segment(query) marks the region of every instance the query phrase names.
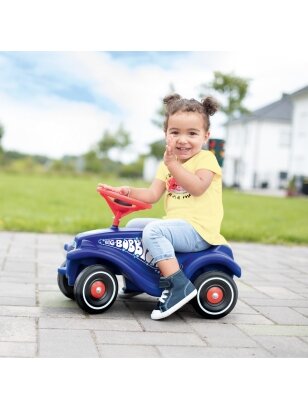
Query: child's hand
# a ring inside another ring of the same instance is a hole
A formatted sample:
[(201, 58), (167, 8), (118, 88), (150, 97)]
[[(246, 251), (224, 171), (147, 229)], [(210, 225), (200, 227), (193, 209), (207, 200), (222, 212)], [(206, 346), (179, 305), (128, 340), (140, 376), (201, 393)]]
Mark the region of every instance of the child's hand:
[(164, 155), (164, 162), (166, 166), (170, 165), (175, 162), (177, 162), (177, 158), (175, 154), (174, 155), (175, 143), (170, 137), (167, 137), (166, 144), (166, 149)]
[(123, 195), (127, 196), (129, 194), (130, 190), (131, 189), (127, 186), (115, 187), (105, 184), (99, 183), (97, 187), (98, 188), (104, 188), (104, 189), (112, 191), (120, 194)]

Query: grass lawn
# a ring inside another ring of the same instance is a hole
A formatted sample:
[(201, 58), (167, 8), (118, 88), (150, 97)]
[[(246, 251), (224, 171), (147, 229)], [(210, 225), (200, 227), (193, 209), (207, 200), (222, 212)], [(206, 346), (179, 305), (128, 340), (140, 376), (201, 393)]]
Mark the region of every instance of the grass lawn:
[[(17, 175), (0, 173), (0, 230), (25, 231), (55, 233), (59, 232), (75, 234), (82, 231), (110, 226), (112, 219), (112, 215), (105, 201), (96, 192), (96, 185), (103, 180), (93, 177), (63, 177), (43, 175)], [(244, 241), (272, 243), (308, 244), (308, 198), (280, 198), (257, 196), (240, 193), (232, 190), (224, 190), (223, 198), (225, 213), (222, 229), (222, 234), (230, 241)], [(159, 201), (152, 209), (129, 215), (122, 220), (122, 226), (130, 219), (138, 216), (159, 217), (163, 215), (163, 202)], [(127, 181), (104, 180), (104, 182), (116, 185), (121, 184), (144, 186), (142, 181)]]

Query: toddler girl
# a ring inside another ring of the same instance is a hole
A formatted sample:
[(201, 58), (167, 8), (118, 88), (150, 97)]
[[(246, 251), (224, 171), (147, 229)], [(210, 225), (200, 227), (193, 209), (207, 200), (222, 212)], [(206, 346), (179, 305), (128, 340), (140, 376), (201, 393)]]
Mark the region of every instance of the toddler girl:
[(164, 126), (166, 141), (166, 148), (163, 159), (157, 170), (156, 177), (149, 188), (137, 188), (125, 186), (119, 187), (114, 187), (103, 184), (101, 186), (124, 195), (149, 203), (156, 203), (165, 193), (165, 206), (166, 216), (162, 219), (135, 219), (130, 221), (127, 226), (143, 229), (142, 239), (144, 247), (148, 249), (160, 271), (161, 275), (159, 285), (163, 290), (156, 309), (152, 311), (151, 318), (155, 320), (166, 318), (196, 296), (197, 290), (184, 274), (175, 256), (175, 252), (195, 252), (204, 250), (213, 245), (228, 244), (220, 232), (220, 228), (223, 216), (222, 195), (222, 176), (221, 169), (213, 153), (202, 149), (209, 137), (210, 117), (218, 110), (218, 103), (211, 97), (207, 97), (200, 102), (194, 99), (183, 99), (176, 93), (163, 98), (166, 106), (166, 116)]

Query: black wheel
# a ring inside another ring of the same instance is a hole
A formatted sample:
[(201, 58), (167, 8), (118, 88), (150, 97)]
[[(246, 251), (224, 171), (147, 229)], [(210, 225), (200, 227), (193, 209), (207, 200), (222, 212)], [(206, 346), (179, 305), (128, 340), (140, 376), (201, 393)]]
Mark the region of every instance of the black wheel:
[(75, 299), (80, 307), (85, 311), (92, 314), (99, 314), (109, 309), (116, 299), (118, 290), (118, 283), (115, 275), (107, 268), (101, 265), (93, 265), (84, 269), (79, 275), (76, 280), (74, 288)]
[(203, 318), (214, 319), (222, 318), (231, 312), (236, 304), (238, 296), (238, 292), (236, 284), (231, 276), (221, 271), (211, 271), (200, 275), (194, 282), (194, 284), (198, 291), (197, 296), (191, 301), (194, 308)]
[[(59, 288), (64, 295), (68, 298), (72, 299), (73, 300), (75, 299), (74, 294), (74, 286), (70, 286), (68, 283), (68, 281), (65, 275), (59, 274), (58, 275), (57, 280)], [(64, 267), (66, 263), (65, 262), (60, 266), (63, 267)]]

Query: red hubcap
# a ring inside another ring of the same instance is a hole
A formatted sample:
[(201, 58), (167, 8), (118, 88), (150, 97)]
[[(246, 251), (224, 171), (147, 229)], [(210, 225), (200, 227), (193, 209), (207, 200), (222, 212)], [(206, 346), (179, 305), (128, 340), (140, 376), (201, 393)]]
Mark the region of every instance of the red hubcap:
[(105, 284), (101, 281), (95, 281), (91, 286), (90, 292), (92, 297), (99, 299), (100, 298), (105, 294), (106, 290)]
[(206, 294), (206, 297), (208, 301), (212, 304), (216, 304), (220, 303), (223, 299), (224, 295), (222, 289), (214, 286), (214, 287), (209, 288)]

